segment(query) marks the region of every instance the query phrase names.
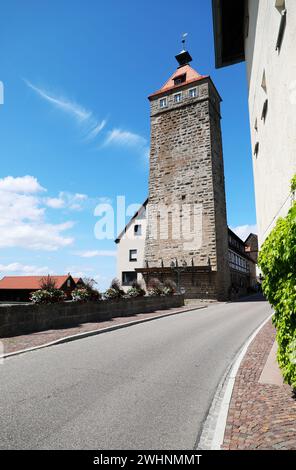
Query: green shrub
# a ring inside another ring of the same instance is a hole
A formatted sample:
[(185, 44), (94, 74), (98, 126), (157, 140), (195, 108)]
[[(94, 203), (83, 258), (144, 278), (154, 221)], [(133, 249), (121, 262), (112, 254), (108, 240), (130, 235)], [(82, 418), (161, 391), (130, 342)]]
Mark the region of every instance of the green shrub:
[[(296, 203), (295, 200), (286, 218), (279, 218), (275, 227), (265, 241), (260, 251), (258, 263), (262, 271), (264, 279), (262, 285), (263, 291), (268, 300), (275, 310), (273, 321), (277, 331), (278, 352), (277, 356), (279, 364), (283, 374), (284, 380), (294, 388), (296, 388)], [(296, 175), (292, 181), (291, 189), (293, 194), (296, 188)]]
[(140, 297), (145, 296), (146, 293), (145, 290), (140, 282), (136, 281), (135, 280), (132, 284), (132, 288), (128, 289), (126, 296), (127, 298), (132, 297)]
[(105, 291), (104, 296), (103, 296), (105, 300), (111, 300), (123, 298), (125, 296), (125, 292), (121, 289), (121, 285), (119, 280), (116, 278), (114, 278), (111, 283), (110, 288)]
[(106, 290), (103, 296), (105, 300), (110, 300), (119, 299), (123, 297), (123, 296), (118, 290), (111, 287), (110, 288)]
[(176, 283), (172, 280), (170, 279), (166, 279), (163, 283), (157, 278), (151, 278), (148, 284), (148, 292), (147, 292), (149, 296), (167, 296), (174, 295), (177, 291), (177, 287)]
[(164, 288), (163, 290), (165, 295), (174, 295), (177, 291), (177, 287), (176, 283), (172, 280), (170, 279), (166, 279), (164, 282)]
[(71, 294), (72, 298), (73, 301), (82, 302), (92, 301), (96, 301), (100, 300), (101, 296), (101, 294), (97, 291), (93, 289), (90, 289), (86, 287), (82, 287), (84, 288), (77, 288), (73, 290)]
[(65, 300), (66, 296), (64, 292), (62, 290), (54, 288), (50, 288), (52, 289), (41, 289), (34, 292), (30, 294), (30, 300), (35, 304), (44, 304), (62, 302)]
[(148, 287), (148, 295), (151, 296), (160, 296), (164, 295), (164, 286), (158, 278), (152, 278), (149, 280)]

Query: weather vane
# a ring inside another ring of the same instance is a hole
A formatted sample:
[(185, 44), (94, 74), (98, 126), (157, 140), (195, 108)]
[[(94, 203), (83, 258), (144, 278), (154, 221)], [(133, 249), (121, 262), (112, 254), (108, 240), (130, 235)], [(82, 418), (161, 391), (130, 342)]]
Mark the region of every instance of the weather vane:
[(185, 45), (186, 37), (188, 36), (188, 32), (187, 34), (186, 32), (182, 34), (182, 40), (183, 48), (185, 51)]

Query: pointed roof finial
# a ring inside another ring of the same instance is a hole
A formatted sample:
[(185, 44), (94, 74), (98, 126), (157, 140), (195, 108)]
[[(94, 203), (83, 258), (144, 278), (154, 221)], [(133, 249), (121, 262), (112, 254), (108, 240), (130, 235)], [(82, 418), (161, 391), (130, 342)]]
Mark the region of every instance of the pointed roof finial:
[(186, 51), (185, 45), (186, 39), (187, 35), (188, 37), (188, 32), (187, 34), (186, 32), (182, 34), (182, 45), (183, 49), (181, 50)]
[(179, 67), (182, 67), (192, 61), (192, 58), (187, 50), (185, 46), (186, 38), (188, 35), (188, 33), (183, 33), (182, 36), (182, 48), (181, 52), (177, 55), (175, 57), (179, 64)]

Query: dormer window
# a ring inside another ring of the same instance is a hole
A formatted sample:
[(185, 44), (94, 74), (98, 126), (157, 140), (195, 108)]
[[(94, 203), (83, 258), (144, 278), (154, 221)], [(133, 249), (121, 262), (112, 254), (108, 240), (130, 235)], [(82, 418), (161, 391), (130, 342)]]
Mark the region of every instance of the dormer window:
[(164, 108), (167, 107), (167, 98), (165, 97), (166, 98), (162, 98), (159, 100), (159, 104), (160, 108)]
[(174, 103), (180, 103), (182, 99), (182, 93), (178, 93), (174, 95)]
[(181, 84), (185, 82), (186, 80), (186, 74), (181, 74), (183, 75), (180, 75), (174, 78), (174, 85), (176, 86)]
[(189, 98), (193, 98), (197, 97), (197, 88), (190, 88), (188, 94), (189, 94)]

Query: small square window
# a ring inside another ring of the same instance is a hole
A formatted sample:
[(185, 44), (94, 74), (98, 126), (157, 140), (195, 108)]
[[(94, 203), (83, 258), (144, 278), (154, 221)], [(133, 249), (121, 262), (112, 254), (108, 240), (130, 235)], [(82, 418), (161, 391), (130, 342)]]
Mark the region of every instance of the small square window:
[(189, 98), (193, 98), (197, 97), (197, 88), (191, 88), (193, 89), (189, 89)]
[(122, 285), (125, 286), (130, 286), (134, 283), (133, 282), (137, 281), (137, 274), (135, 271), (132, 271), (128, 272), (122, 272)]
[(136, 249), (133, 249), (129, 250), (129, 261), (134, 262), (138, 261), (137, 260), (137, 251)]
[(160, 108), (164, 108), (167, 107), (167, 98), (162, 98), (159, 100), (159, 104)]
[(141, 236), (142, 234), (142, 226), (138, 224), (137, 223), (134, 227), (134, 234), (137, 236)]
[(182, 94), (180, 93), (178, 93), (174, 95), (174, 102), (177, 103), (181, 102), (182, 98)]

